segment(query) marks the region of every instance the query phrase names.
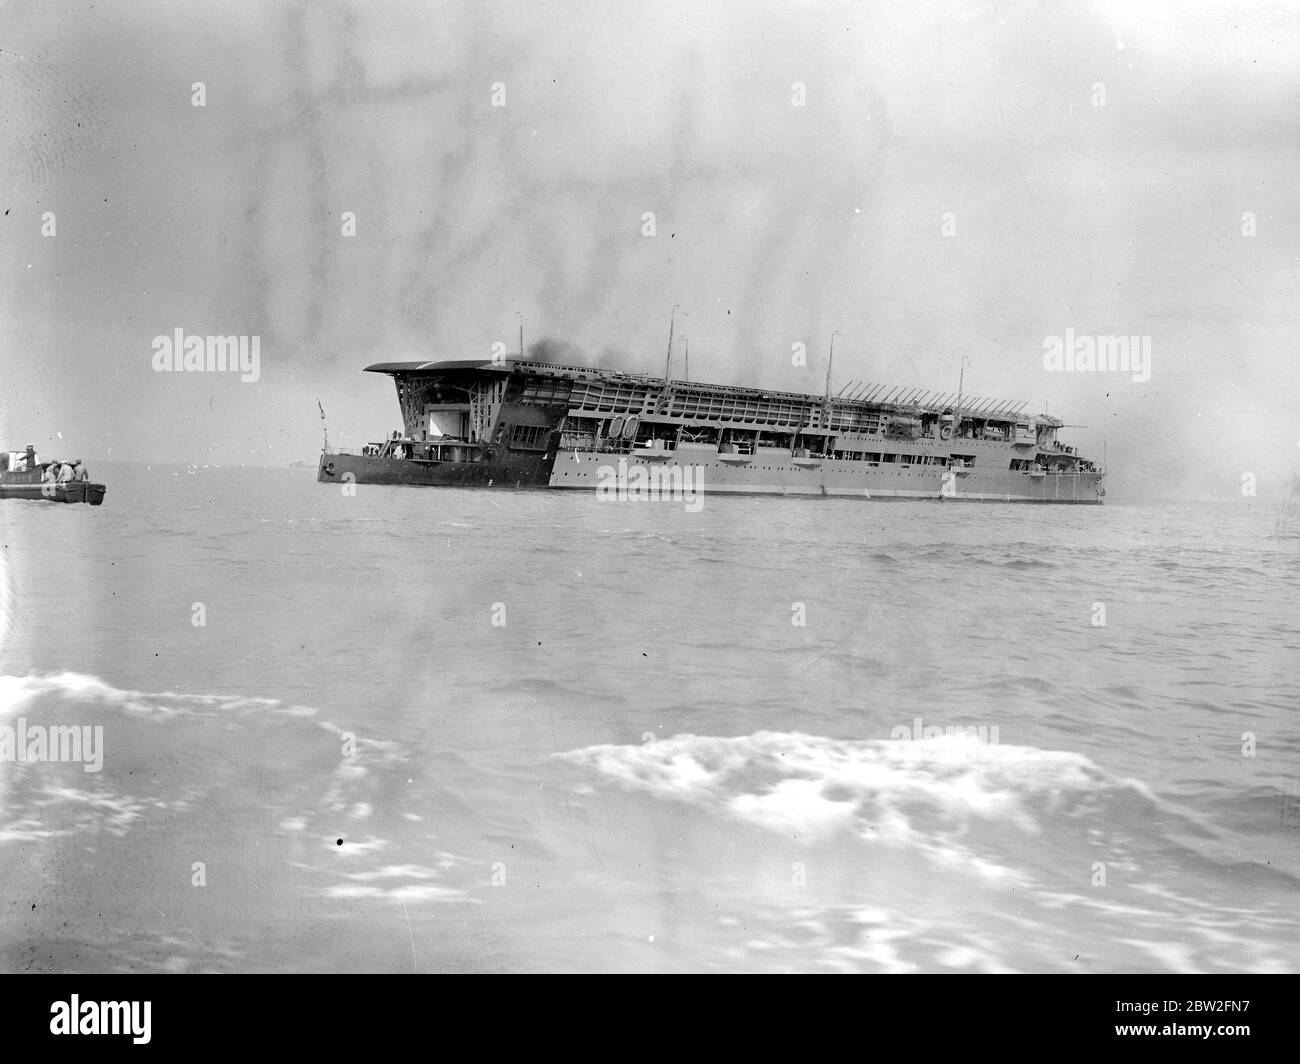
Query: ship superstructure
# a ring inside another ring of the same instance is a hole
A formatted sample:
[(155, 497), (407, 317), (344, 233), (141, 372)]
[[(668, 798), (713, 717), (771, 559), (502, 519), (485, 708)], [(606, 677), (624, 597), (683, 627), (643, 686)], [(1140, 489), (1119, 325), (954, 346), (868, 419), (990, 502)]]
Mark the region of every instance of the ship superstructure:
[(1058, 439), (1062, 421), (1044, 414), (1027, 416), (1021, 403), (855, 384), (829, 396), (710, 384), (528, 360), (378, 363), (365, 369), (394, 379), (403, 423), (386, 441), (366, 445), (360, 453), (324, 451), (317, 478), (328, 482), (596, 489), (609, 469), (688, 470), (705, 492), (1096, 504), (1105, 496), (1098, 465)]

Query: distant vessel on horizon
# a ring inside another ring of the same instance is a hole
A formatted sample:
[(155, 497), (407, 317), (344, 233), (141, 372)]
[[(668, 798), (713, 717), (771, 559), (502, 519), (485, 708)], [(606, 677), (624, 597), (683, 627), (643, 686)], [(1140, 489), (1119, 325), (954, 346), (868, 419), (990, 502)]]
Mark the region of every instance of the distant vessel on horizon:
[(704, 383), (522, 359), (376, 363), (365, 370), (393, 377), (404, 426), (384, 441), (365, 445), (360, 454), (323, 448), (316, 479), (329, 483), (522, 488), (537, 487), (597, 490), (615, 467), (621, 476), (663, 482), (689, 474), (704, 492), (1001, 502), (1102, 504), (1104, 470), (1056, 437), (1064, 422), (1046, 414), (1027, 416), (1021, 403), (853, 383), (834, 396), (822, 396)]

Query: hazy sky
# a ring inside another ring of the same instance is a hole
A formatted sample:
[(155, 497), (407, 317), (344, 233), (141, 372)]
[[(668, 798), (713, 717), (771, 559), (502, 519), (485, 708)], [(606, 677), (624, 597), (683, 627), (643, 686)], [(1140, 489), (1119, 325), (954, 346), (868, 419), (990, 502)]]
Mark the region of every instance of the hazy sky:
[[(1264, 498), (1300, 463), (1297, 266), (1300, 243), (1300, 14), (1271, 3), (717, 3), (172, 2), (0, 3), (0, 427), (5, 445), (121, 459), (285, 465), (319, 451), (319, 396), (336, 446), (378, 438), (400, 423), (390, 380), (359, 372), (374, 360), (489, 357), (495, 341), (514, 349), (521, 310), (528, 340), (561, 339), (613, 368), (661, 371), (672, 304), (697, 378), (820, 392), (831, 331), (836, 328), (835, 387), (852, 378), (955, 390), (963, 354), (968, 393), (1028, 399), (1079, 426), (1068, 437), (1099, 456), (1105, 439), (1113, 493), (1239, 498), (1242, 473), (1255, 472)], [(175, 331), (261, 336), (261, 378), (154, 372), (152, 340)], [(1152, 375), (1045, 372), (1044, 339), (1065, 334), (1150, 336)], [(791, 366), (792, 343), (809, 347), (808, 367)], [(356, 214), (356, 236), (340, 232), (346, 211)], [(656, 214), (656, 236), (642, 235), (644, 213)], [(192, 106), (194, 82), (204, 83), (206, 106)], [(493, 107), (493, 84), (505, 85), (505, 106)]]

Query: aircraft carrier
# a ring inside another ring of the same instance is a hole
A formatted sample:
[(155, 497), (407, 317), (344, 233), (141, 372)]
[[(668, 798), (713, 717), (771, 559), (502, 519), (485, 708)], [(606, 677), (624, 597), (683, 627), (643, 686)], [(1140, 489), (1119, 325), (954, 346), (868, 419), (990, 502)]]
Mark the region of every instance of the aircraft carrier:
[(394, 379), (403, 427), (355, 452), (323, 449), (317, 480), (333, 483), (607, 490), (617, 480), (624, 497), (653, 498), (653, 488), (686, 484), (700, 492), (993, 502), (1100, 504), (1105, 494), (1100, 466), (1057, 437), (1063, 421), (1045, 414), (1026, 415), (1024, 403), (854, 383), (826, 396), (704, 383), (522, 359), (377, 363), (365, 369)]

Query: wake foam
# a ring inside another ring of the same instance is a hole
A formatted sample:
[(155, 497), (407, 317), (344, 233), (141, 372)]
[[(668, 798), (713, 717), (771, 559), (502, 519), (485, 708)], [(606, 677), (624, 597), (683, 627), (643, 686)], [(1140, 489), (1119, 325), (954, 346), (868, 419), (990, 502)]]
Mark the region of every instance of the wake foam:
[(191, 694), (168, 691), (151, 693), (117, 688), (97, 676), (68, 671), (44, 675), (0, 676), (0, 719), (26, 712), (41, 697), (51, 695), (70, 700), (112, 706), (134, 715), (160, 718), (264, 711), (279, 712), (294, 716), (314, 717), (318, 711), (312, 707), (288, 704), (279, 699), (217, 694)]
[(598, 745), (555, 755), (629, 791), (686, 803), (762, 828), (812, 841), (847, 832), (872, 842), (921, 843), (955, 838), (983, 826), (1012, 825), (1026, 836), (1040, 835), (1056, 817), (1093, 813), (1108, 794), (1126, 804), (1154, 807), (1157, 800), (1140, 781), (1115, 779), (1082, 754), (1017, 746), (989, 746), (970, 736), (946, 736), (917, 741), (852, 741), (805, 734), (763, 731), (747, 736), (713, 737), (685, 734), (643, 745)]

